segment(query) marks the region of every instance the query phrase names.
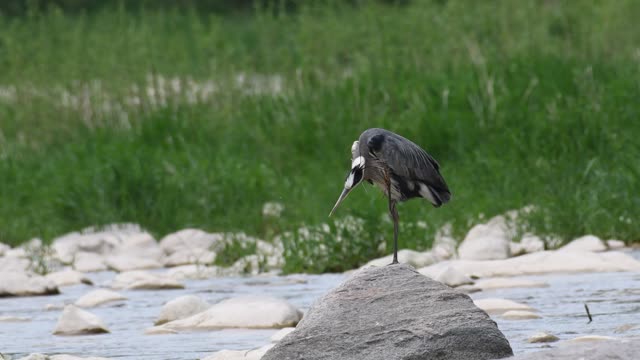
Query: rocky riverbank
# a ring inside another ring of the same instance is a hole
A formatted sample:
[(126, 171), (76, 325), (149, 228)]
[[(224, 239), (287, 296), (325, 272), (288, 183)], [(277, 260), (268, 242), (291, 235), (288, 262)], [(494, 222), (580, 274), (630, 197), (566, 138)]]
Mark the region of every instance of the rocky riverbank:
[[(325, 295), (348, 276), (358, 277), (366, 268), (352, 274), (277, 276), (283, 261), (281, 244), (267, 242), (240, 234), (214, 234), (192, 229), (177, 232), (157, 241), (149, 234), (136, 227), (129, 226), (64, 235), (45, 248), (37, 240), (16, 248), (0, 246), (0, 305), (0, 354), (18, 359), (31, 353), (58, 354), (67, 354), (138, 359), (164, 359), (167, 352), (177, 352), (169, 358), (184, 359), (233, 359), (235, 355), (258, 359), (270, 350), (269, 338), (280, 329), (294, 326), (306, 316), (323, 312), (309, 310), (312, 302)], [(553, 347), (573, 341), (622, 341), (640, 335), (640, 325), (631, 315), (638, 311), (631, 306), (640, 300), (640, 252), (625, 247), (621, 242), (585, 236), (555, 250), (544, 250), (550, 245), (529, 234), (516, 243), (506, 214), (471, 229), (460, 245), (443, 230), (429, 252), (401, 251), (399, 260), (417, 268), (419, 273), (455, 288), (454, 292), (470, 294), (476, 307), (486, 311), (505, 334), (516, 354), (534, 350), (551, 343)], [(225, 268), (211, 265), (219, 250), (231, 241), (254, 245), (256, 252)], [(294, 331), (281, 342), (293, 346), (302, 332)], [(380, 258), (363, 267), (386, 265), (391, 259)], [(590, 305), (593, 322), (588, 324), (584, 304)], [(101, 344), (99, 348), (86, 346), (90, 343)], [(392, 301), (382, 295), (381, 301)], [(50, 272), (38, 276), (43, 269)]]

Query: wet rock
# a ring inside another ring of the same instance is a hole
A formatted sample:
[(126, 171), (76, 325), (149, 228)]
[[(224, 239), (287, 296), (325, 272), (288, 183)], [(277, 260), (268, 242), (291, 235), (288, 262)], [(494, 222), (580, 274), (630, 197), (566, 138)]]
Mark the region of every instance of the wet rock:
[(581, 237), (574, 240), (559, 249), (559, 251), (568, 251), (591, 252), (599, 252), (606, 251), (607, 247), (605, 243), (599, 238), (590, 234), (585, 236)]
[(59, 355), (53, 355), (49, 356), (49, 360), (109, 360), (108, 358), (100, 357), (80, 357), (72, 355), (61, 354)]
[(539, 351), (518, 355), (508, 360), (577, 360), (581, 359), (588, 360), (602, 360), (606, 359), (615, 360), (637, 360), (640, 353), (640, 339), (637, 338), (624, 341), (603, 341), (595, 343), (567, 343), (566, 345), (557, 347), (549, 350)]
[(160, 326), (155, 326), (145, 330), (145, 335), (160, 335), (173, 334), (177, 334), (178, 332), (174, 330)]
[(203, 250), (210, 250), (218, 243), (224, 241), (224, 236), (221, 234), (208, 233), (198, 229), (185, 229), (165, 236), (160, 242), (160, 246), (166, 255), (171, 255), (180, 251), (192, 251), (196, 249)]
[[(102, 357), (80, 357), (72, 355), (61, 354), (48, 356), (43, 354), (38, 353), (34, 353), (19, 359), (20, 360), (110, 360)], [(4, 359), (1, 357), (0, 355), (0, 359)]]
[(117, 272), (125, 272), (129, 271), (140, 270), (155, 269), (163, 267), (162, 263), (152, 258), (148, 258), (141, 255), (140, 256), (130, 255), (114, 255), (106, 258), (105, 263), (109, 269), (111, 269)]
[(21, 358), (17, 360), (50, 360), (50, 358), (46, 355), (38, 353), (33, 353), (29, 355)]
[(208, 250), (200, 249), (182, 249), (173, 253), (165, 258), (164, 263), (165, 266), (170, 267), (193, 264), (200, 264), (202, 265), (211, 264), (215, 261), (216, 257), (216, 253)]
[(543, 317), (540, 315), (530, 311), (516, 310), (511, 310), (503, 313), (502, 317), (505, 319), (510, 320), (520, 320), (539, 319)]
[(510, 257), (510, 236), (507, 231), (504, 218), (500, 217), (496, 217), (486, 224), (479, 224), (473, 227), (468, 233), (463, 241), (458, 248), (458, 254), (460, 259), (465, 260), (488, 260), (505, 259)]
[(162, 308), (160, 314), (155, 322), (155, 325), (160, 325), (174, 320), (183, 319), (207, 310), (211, 305), (199, 297), (194, 295), (186, 295), (177, 298), (166, 303)]
[[(398, 262), (409, 265), (415, 267), (424, 267), (432, 264), (437, 262), (436, 257), (429, 251), (425, 252), (421, 252), (405, 249), (398, 251)], [(377, 267), (389, 265), (393, 259), (393, 254), (386, 256), (376, 259), (370, 261), (362, 267), (374, 266), (378, 266)]]
[(153, 289), (183, 289), (184, 285), (176, 280), (163, 275), (148, 273), (150, 272), (138, 271), (132, 271), (128, 272), (124, 272), (117, 275), (111, 283), (111, 287), (114, 289), (144, 289), (148, 290)]
[(220, 268), (216, 266), (192, 265), (184, 265), (171, 268), (167, 271), (167, 275), (172, 278), (179, 281), (186, 279), (198, 280), (207, 279), (218, 276), (221, 272)]
[(219, 351), (213, 354), (202, 359), (203, 360), (258, 360), (262, 358), (267, 351), (273, 347), (273, 344), (269, 344), (257, 349), (247, 350), (225, 350)]
[(198, 329), (243, 328), (279, 328), (295, 326), (302, 317), (302, 312), (284, 300), (266, 296), (243, 296), (225, 300), (212, 306), (207, 310), (184, 319), (169, 322), (161, 326), (175, 330)]
[(42, 308), (46, 311), (55, 311), (64, 309), (65, 305), (63, 304), (54, 304), (50, 303), (48, 304), (44, 304), (46, 305)]
[(56, 335), (74, 335), (93, 334), (108, 333), (109, 331), (100, 318), (93, 314), (79, 308), (74, 305), (67, 305), (64, 309), (62, 314), (59, 319), (53, 334)]
[(277, 342), (296, 329), (294, 328), (296, 327), (287, 327), (281, 329), (275, 333), (269, 339), (273, 342)]
[(619, 240), (607, 240), (606, 243), (609, 250), (615, 250), (624, 248), (626, 246), (624, 242)]
[(367, 268), (358, 271), (341, 285), (316, 302), (291, 334), (284, 338), (265, 354), (262, 360), (305, 359), (367, 359), (371, 360), (384, 359), (498, 359), (512, 354), (509, 343), (486, 313), (475, 307), (468, 296), (417, 273), (412, 267), (401, 265)]
[(4, 257), (0, 257), (0, 272), (26, 272), (30, 265), (30, 261), (24, 258), (11, 256), (6, 256)]
[(55, 294), (59, 294), (59, 290), (53, 281), (42, 276), (24, 273), (22, 272), (0, 272), (0, 297), (17, 296), (51, 295)]
[(639, 325), (633, 324), (625, 324), (618, 327), (614, 330), (614, 333), (624, 333), (628, 331), (637, 327)]
[(495, 289), (510, 288), (540, 288), (550, 286), (545, 282), (541, 281), (537, 281), (525, 279), (503, 278), (491, 278), (489, 279), (481, 279), (476, 281), (474, 285), (484, 291), (489, 290)]
[(419, 273), (428, 277), (432, 279), (440, 282), (452, 287), (456, 287), (464, 285), (472, 285), (474, 282), (470, 278), (454, 268), (455, 267), (448, 267), (428, 268), (428, 267), (420, 270)]
[(527, 342), (532, 343), (545, 343), (558, 341), (560, 339), (556, 336), (545, 332), (543, 332), (535, 334), (528, 338)]
[(95, 272), (104, 271), (108, 269), (107, 265), (105, 264), (105, 260), (104, 256), (95, 253), (83, 252), (78, 252), (75, 254), (73, 266), (77, 271), (86, 272)]
[(616, 338), (611, 337), (607, 336), (593, 335), (584, 335), (586, 336), (581, 336), (565, 341), (565, 343), (575, 343), (594, 342), (607, 341), (616, 340)]
[(126, 300), (126, 297), (116, 292), (105, 289), (97, 289), (86, 294), (76, 300), (75, 305), (80, 307), (87, 308), (93, 307), (107, 303), (112, 302)]
[(556, 251), (546, 251), (523, 255), (518, 257), (502, 260), (485, 261), (455, 260), (444, 261), (419, 270), (431, 272), (439, 268), (452, 267), (468, 276), (481, 278), (507, 276), (530, 275), (552, 273), (593, 272), (640, 271), (640, 262), (629, 255), (614, 251), (599, 253), (579, 251)]
[(26, 317), (14, 316), (0, 316), (0, 322), (27, 322), (31, 321), (31, 319)]
[(68, 269), (47, 274), (45, 278), (52, 280), (58, 287), (81, 284), (93, 285), (92, 281), (80, 272)]
[(485, 311), (490, 314), (502, 314), (512, 310), (525, 311), (530, 311), (535, 310), (528, 305), (510, 300), (498, 298), (487, 298), (485, 299), (478, 299), (474, 300), (474, 304), (481, 309)]

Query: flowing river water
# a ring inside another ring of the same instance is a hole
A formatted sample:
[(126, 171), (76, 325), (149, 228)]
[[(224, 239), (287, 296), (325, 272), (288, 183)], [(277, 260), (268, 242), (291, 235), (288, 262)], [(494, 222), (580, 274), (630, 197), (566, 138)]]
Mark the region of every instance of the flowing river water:
[[(62, 288), (62, 294), (53, 296), (8, 298), (0, 299), (0, 317), (9, 316), (21, 318), (26, 321), (0, 322), (0, 352), (16, 359), (31, 353), (57, 354), (61, 353), (88, 356), (99, 356), (122, 360), (147, 359), (170, 359), (189, 360), (198, 359), (222, 349), (253, 349), (269, 343), (269, 338), (278, 330), (260, 330), (232, 329), (160, 335), (145, 335), (144, 330), (152, 326), (163, 304), (181, 295), (195, 294), (212, 303), (239, 295), (268, 295), (284, 298), (305, 312), (316, 299), (343, 281), (348, 275), (341, 274), (237, 277), (202, 280), (185, 280), (185, 290), (144, 290), (118, 291), (129, 299), (110, 306), (88, 309), (103, 320), (111, 332), (107, 334), (80, 336), (54, 336), (52, 333), (62, 309), (44, 310), (47, 304), (61, 305), (71, 303), (94, 288), (105, 284), (113, 278), (114, 272), (88, 274), (96, 286), (79, 285)], [(527, 339), (537, 332), (546, 331), (559, 337), (561, 341), (584, 335), (601, 335), (615, 337), (640, 337), (640, 273), (599, 273), (559, 274), (522, 277), (549, 283), (546, 288), (516, 288), (489, 290), (471, 294), (472, 299), (499, 297), (525, 303), (536, 309), (543, 318), (530, 320), (505, 320), (499, 316), (492, 316), (509, 341), (515, 353), (537, 351), (549, 344), (528, 344)], [(585, 303), (589, 305), (593, 320), (590, 324), (584, 308)], [(640, 260), (640, 249), (629, 253)]]

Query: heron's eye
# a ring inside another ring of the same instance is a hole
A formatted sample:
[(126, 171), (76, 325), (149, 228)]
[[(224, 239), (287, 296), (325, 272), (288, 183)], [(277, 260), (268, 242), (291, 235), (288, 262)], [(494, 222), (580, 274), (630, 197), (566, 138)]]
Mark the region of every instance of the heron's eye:
[(360, 182), (361, 182), (363, 175), (363, 169), (357, 167), (353, 169), (352, 169), (345, 181), (345, 188), (352, 188)]

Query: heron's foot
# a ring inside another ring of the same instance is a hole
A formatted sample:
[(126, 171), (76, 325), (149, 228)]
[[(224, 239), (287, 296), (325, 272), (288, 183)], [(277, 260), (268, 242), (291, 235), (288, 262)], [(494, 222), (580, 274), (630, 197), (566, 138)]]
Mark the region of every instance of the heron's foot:
[(393, 263), (391, 263), (386, 266), (396, 265), (394, 264), (399, 264), (398, 260), (396, 259), (395, 259), (391, 262)]

